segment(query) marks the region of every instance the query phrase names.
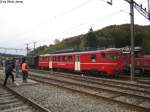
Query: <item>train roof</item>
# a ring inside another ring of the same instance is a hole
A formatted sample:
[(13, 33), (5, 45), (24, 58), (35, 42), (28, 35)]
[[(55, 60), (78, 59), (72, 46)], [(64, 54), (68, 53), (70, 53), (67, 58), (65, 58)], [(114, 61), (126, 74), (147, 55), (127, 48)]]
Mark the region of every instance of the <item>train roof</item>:
[(81, 54), (88, 54), (86, 53), (90, 54), (93, 53), (106, 52), (115, 52), (113, 51), (117, 52), (121, 52), (121, 50), (120, 49), (112, 48), (107, 48), (109, 49), (101, 50), (89, 51), (75, 52), (64, 53), (52, 54), (46, 54), (40, 55), (41, 57), (44, 56), (51, 56), (58, 55), (56, 56), (63, 55), (71, 55), (78, 54), (76, 55)]

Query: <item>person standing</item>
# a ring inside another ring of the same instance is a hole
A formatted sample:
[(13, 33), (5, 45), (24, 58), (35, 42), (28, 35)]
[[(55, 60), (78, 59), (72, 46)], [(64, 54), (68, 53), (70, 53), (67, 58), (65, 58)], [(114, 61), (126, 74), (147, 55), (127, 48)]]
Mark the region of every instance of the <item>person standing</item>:
[(21, 75), (20, 74), (19, 72), (20, 66), (19, 60), (16, 60), (15, 65), (16, 78), (17, 78)]
[(4, 73), (1, 74), (1, 78), (0, 79), (4, 79), (5, 75), (5, 60), (2, 60), (1, 64), (2, 66), (2, 72)]
[(29, 67), (25, 59), (25, 57), (22, 61), (21, 69), (22, 71), (22, 76), (23, 82), (25, 82), (26, 84), (28, 76), (28, 71)]
[(7, 61), (4, 60), (2, 61), (3, 73), (5, 73), (5, 62)]
[(14, 77), (12, 73), (13, 71), (13, 66), (11, 61), (10, 60), (6, 60), (5, 65), (5, 77), (4, 84), (2, 85), (6, 86), (7, 82), (7, 81), (10, 75), (12, 77), (12, 81), (14, 84), (15, 79), (14, 81)]

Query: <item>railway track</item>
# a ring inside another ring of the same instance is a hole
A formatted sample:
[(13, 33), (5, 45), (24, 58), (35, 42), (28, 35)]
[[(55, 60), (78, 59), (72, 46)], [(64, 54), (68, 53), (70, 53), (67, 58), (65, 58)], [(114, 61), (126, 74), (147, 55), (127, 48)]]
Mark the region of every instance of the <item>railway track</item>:
[[(139, 84), (145, 84), (150, 85), (150, 75), (145, 75), (143, 76), (134, 76), (134, 80)], [(116, 80), (113, 80), (114, 83), (116, 81), (117, 83), (120, 79), (122, 83), (124, 81), (125, 82), (130, 80), (130, 76), (126, 75), (121, 75), (117, 78), (112, 78)], [(105, 81), (110, 79), (111, 80), (113, 79), (108, 77), (107, 78), (105, 77), (97, 77), (99, 78), (95, 77), (94, 77), (90, 75), (90, 76), (87, 75), (84, 77), (92, 79), (93, 77), (94, 80), (98, 80), (101, 79), (102, 80), (103, 79)], [(30, 70), (32, 71), (42, 73), (51, 73), (51, 71), (44, 70), (32, 69)], [(68, 74), (72, 74), (70, 73), (66, 73), (56, 72), (52, 72), (55, 73)], [(78, 76), (80, 75), (74, 74), (72, 75), (77, 76)]]
[(0, 112), (51, 112), (49, 111), (45, 108), (41, 106), (29, 99), (23, 96), (16, 92), (12, 89), (8, 87), (3, 87), (0, 83)]
[[(98, 77), (84, 76), (73, 74), (65, 73), (57, 72), (53, 72), (52, 75), (54, 75), (55, 73), (55, 76), (59, 74), (62, 74), (58, 76), (68, 78), (72, 79), (71, 78), (75, 79), (76, 78), (81, 81), (84, 80), (88, 82), (100, 84), (111, 86), (116, 86), (122, 88), (127, 88), (129, 90), (131, 87), (131, 90), (136, 89), (138, 92), (138, 89), (141, 90), (141, 91), (141, 92), (148, 92), (146, 91), (150, 92), (150, 85), (146, 83), (147, 84), (143, 83), (142, 82), (142, 81), (146, 81), (144, 80), (145, 78), (140, 82), (140, 81), (131, 82), (126, 80), (121, 80), (111, 79)], [(38, 70), (32, 70), (35, 72), (46, 74), (47, 74), (51, 75), (51, 72), (50, 71)], [(149, 81), (150, 81), (150, 80), (146, 80), (148, 82)], [(145, 90), (143, 91), (142, 90)]]
[[(149, 84), (150, 86), (150, 75), (145, 75), (147, 76), (135, 76), (134, 79), (138, 82), (144, 84)], [(131, 78), (128, 76), (121, 76), (119, 77), (123, 79), (124, 78), (125, 78), (129, 80)]]
[[(91, 95), (95, 97), (103, 99), (109, 101), (114, 102), (120, 105), (126, 106), (134, 109), (137, 111), (149, 112), (150, 110), (150, 91), (146, 91), (145, 88), (142, 89), (142, 87), (143, 87), (149, 88), (149, 86), (145, 86), (143, 84), (141, 88), (140, 86), (139, 88), (141, 89), (135, 89), (130, 88), (128, 91), (127, 87), (123, 87), (115, 85), (110, 86), (110, 84), (105, 84), (96, 82), (95, 83), (93, 79), (91, 80), (90, 80), (86, 78), (83, 81), (83, 76), (80, 80), (81, 77), (79, 76), (73, 76), (61, 75), (57, 73), (49, 75), (48, 74), (41, 76), (41, 74), (33, 73), (32, 74), (30, 77), (31, 79), (42, 82), (65, 88), (69, 89), (70, 90), (86, 94), (87, 95)], [(144, 91), (144, 95), (143, 93)]]

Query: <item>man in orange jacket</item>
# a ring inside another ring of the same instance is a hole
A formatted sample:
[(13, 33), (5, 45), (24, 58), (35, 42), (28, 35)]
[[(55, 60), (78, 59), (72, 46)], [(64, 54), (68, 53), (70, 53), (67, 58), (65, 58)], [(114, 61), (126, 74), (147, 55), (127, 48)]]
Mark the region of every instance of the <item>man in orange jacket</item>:
[(26, 62), (25, 57), (22, 61), (22, 62), (21, 68), (22, 72), (23, 77), (22, 75), (23, 82), (25, 82), (26, 84), (28, 76), (28, 71), (29, 67), (27, 63)]

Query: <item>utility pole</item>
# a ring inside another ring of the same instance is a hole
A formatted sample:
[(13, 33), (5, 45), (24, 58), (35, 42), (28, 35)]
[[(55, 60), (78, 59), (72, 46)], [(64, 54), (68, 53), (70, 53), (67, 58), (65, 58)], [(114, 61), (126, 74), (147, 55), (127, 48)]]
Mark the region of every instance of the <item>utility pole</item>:
[(34, 52), (33, 50), (34, 53), (34, 57), (36, 53), (35, 52), (35, 44), (38, 42), (34, 41), (36, 42), (33, 42), (34, 46)]
[[(131, 67), (130, 65), (131, 68), (130, 69), (131, 73), (130, 71), (131, 75), (130, 76), (131, 80), (134, 80), (134, 75), (135, 69), (134, 68), (135, 64), (134, 59), (134, 8), (142, 15), (147, 19), (150, 20), (150, 12), (148, 12), (147, 12), (145, 7), (145, 10), (142, 6), (142, 5), (137, 4), (134, 0), (124, 0), (130, 4), (130, 13), (131, 23), (130, 27), (131, 33)], [(148, 1), (148, 8), (150, 5), (149, 0)], [(150, 7), (149, 10), (150, 11)]]
[(129, 67), (131, 67), (130, 71), (131, 69), (130, 73), (131, 71), (131, 76), (130, 78), (133, 82), (134, 78), (134, 70), (135, 72), (134, 67), (134, 63), (135, 65), (134, 60), (134, 10), (133, 5), (134, 7), (134, 1), (132, 0), (130, 0), (130, 16), (131, 22), (130, 26), (131, 34), (131, 66)]
[(150, 0), (148, 0), (148, 11), (150, 14)]
[(111, 0), (106, 2), (110, 5), (112, 5), (112, 1), (114, 0)]
[(26, 49), (27, 51), (27, 55), (28, 57), (29, 50), (29, 46), (28, 48), (29, 44), (27, 42), (26, 47), (27, 45)]
[[(137, 4), (134, 0), (124, 0), (130, 4), (130, 17), (131, 21), (130, 19), (131, 23), (130, 25), (131, 37), (131, 44), (130, 42), (131, 46), (130, 44), (131, 48), (130, 50), (131, 52), (131, 60), (130, 71), (130, 75), (131, 73), (130, 77), (132, 81), (134, 80), (134, 76), (135, 68), (134, 70), (135, 65), (134, 58), (134, 8), (142, 15), (147, 19), (150, 21), (150, 0), (148, 0), (148, 12), (147, 12), (145, 7), (145, 10), (142, 6), (142, 5)], [(112, 1), (114, 0), (111, 0), (106, 2), (111, 5), (112, 5)]]

